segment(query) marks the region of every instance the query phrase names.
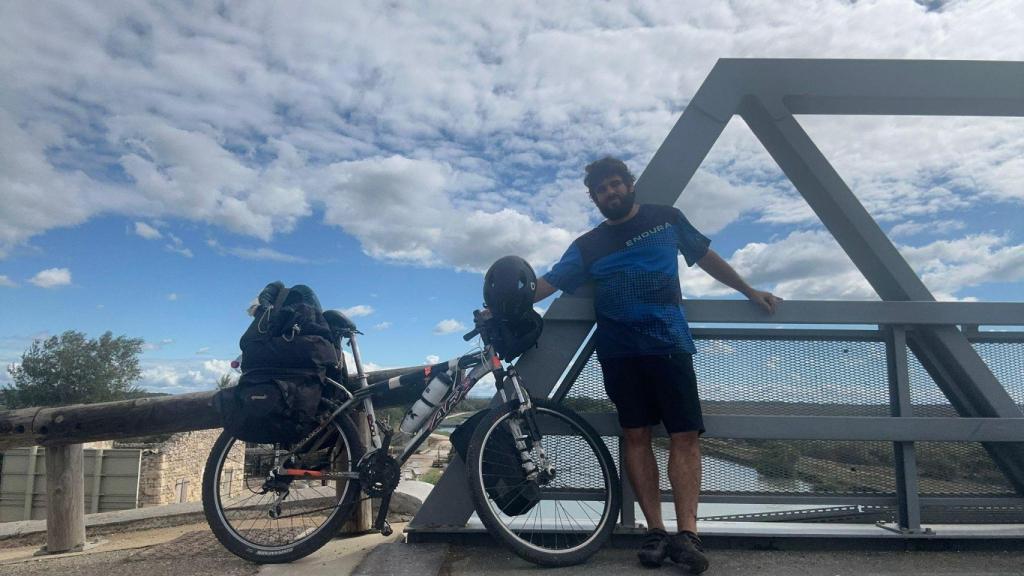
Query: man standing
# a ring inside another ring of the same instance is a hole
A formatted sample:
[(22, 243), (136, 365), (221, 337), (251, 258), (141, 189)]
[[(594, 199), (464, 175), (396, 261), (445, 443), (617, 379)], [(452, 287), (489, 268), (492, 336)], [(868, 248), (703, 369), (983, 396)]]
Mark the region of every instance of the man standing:
[[(660, 566), (668, 556), (699, 574), (709, 565), (697, 533), (696, 517), (701, 475), (699, 436), (704, 430), (692, 359), (695, 348), (683, 311), (678, 272), (678, 253), (682, 253), (687, 265), (697, 264), (717, 280), (738, 291), (771, 314), (781, 299), (770, 293), (751, 288), (719, 255), (709, 248), (710, 240), (698, 232), (676, 207), (635, 204), (634, 177), (622, 161), (607, 156), (587, 166), (584, 180), (592, 200), (607, 220), (574, 241), (556, 265), (537, 282), (536, 302), (559, 290), (571, 292), (590, 280), (596, 287), (594, 302), (598, 327), (593, 335), (607, 393), (616, 407), (626, 443), (626, 471), (648, 525), (648, 535), (638, 555), (643, 566)], [(652, 427), (662, 422), (671, 438), (668, 470), (680, 533), (671, 536), (666, 533), (661, 511), (658, 469), (651, 443)]]

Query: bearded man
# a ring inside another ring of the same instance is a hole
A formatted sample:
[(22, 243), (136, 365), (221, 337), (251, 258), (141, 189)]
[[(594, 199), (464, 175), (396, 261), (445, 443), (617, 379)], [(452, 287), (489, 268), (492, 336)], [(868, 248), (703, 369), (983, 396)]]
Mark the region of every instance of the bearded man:
[[(723, 258), (709, 248), (710, 240), (695, 229), (678, 208), (635, 203), (634, 176), (622, 161), (608, 156), (587, 166), (584, 180), (591, 198), (606, 220), (573, 242), (557, 264), (538, 281), (535, 301), (540, 301), (559, 289), (570, 293), (589, 281), (595, 285), (594, 303), (597, 328), (593, 336), (608, 398), (615, 404), (626, 445), (625, 468), (647, 523), (648, 533), (638, 555), (643, 566), (660, 567), (666, 558), (689, 567), (692, 572), (701, 573), (709, 566), (703, 545), (697, 533), (697, 508), (701, 477), (700, 435), (704, 430), (692, 355), (697, 352), (684, 314), (678, 271), (678, 254), (682, 254), (688, 267), (696, 264), (717, 280), (739, 292), (771, 314), (782, 299), (749, 286)], [(670, 535), (666, 532), (660, 503), (659, 472), (652, 446), (652, 427), (662, 423), (670, 437), (668, 472), (676, 512), (678, 533)]]

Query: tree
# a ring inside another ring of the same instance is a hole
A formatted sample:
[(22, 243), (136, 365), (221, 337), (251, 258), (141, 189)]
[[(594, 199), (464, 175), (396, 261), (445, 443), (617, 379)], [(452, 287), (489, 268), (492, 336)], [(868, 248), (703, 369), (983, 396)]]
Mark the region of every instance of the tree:
[(109, 331), (97, 339), (88, 339), (84, 332), (66, 331), (62, 335), (34, 341), (22, 356), (19, 364), (10, 365), (7, 369), (14, 383), (3, 390), (4, 402), (9, 409), (36, 406), (54, 406), (122, 400), (139, 396), (143, 392), (136, 384), (141, 375), (138, 355), (142, 352), (143, 339), (123, 336), (113, 337)]
[(222, 374), (218, 380), (217, 385), (218, 389), (224, 389), (236, 385), (238, 382), (238, 378), (229, 373), (224, 373), (226, 374)]

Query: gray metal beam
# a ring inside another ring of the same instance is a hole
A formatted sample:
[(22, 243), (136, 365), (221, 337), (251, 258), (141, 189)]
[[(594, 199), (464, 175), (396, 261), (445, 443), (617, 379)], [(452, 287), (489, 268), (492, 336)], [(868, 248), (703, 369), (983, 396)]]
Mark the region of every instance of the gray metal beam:
[[(688, 321), (694, 323), (777, 324), (900, 324), (929, 326), (970, 324), (993, 325), (1024, 325), (1024, 303), (988, 302), (884, 301), (827, 301), (795, 300), (782, 302), (774, 315), (765, 314), (760, 308), (745, 300), (685, 300), (683, 305)], [(594, 321), (593, 301), (585, 298), (560, 298), (551, 304), (545, 316), (545, 322), (556, 320)]]
[(728, 83), (715, 80), (723, 73), (720, 60), (687, 106), (636, 182), (635, 189), (637, 198), (640, 202), (673, 205), (719, 137), (740, 103), (742, 93), (736, 93)]
[[(998, 442), (1013, 443), (1024, 442), (1024, 418), (901, 417), (869, 416), (778, 416), (710, 414), (704, 416), (706, 431), (704, 436), (712, 438), (797, 440), (838, 440), (904, 442), (922, 441), (937, 442)], [(604, 413), (587, 413), (583, 415), (602, 436), (622, 435), (615, 413)], [(663, 427), (659, 426), (654, 431), (655, 436), (666, 436)]]
[[(931, 294), (838, 174), (791, 115), (771, 112), (759, 98), (747, 97), (741, 107), (741, 114), (752, 130), (878, 294), (885, 300), (934, 300)], [(1019, 409), (963, 335), (952, 326), (920, 329), (915, 341), (917, 347), (927, 348), (939, 364), (922, 362), (946, 396), (962, 395), (972, 400), (967, 404), (954, 405), (963, 416), (1014, 417), (1022, 415)], [(1024, 445), (1006, 448), (987, 447), (1008, 479), (1018, 492), (1024, 494)], [(940, 374), (952, 374), (955, 379), (943, 380)]]
[[(921, 518), (916, 453), (914, 442), (896, 442), (893, 446), (894, 452), (895, 474), (898, 503), (897, 509), (898, 523), (901, 530), (911, 532), (921, 532)], [(906, 331), (903, 327), (895, 326), (886, 330), (886, 345), (891, 414), (895, 417), (912, 417), (913, 409), (910, 394)]]
[(897, 60), (746, 59), (723, 59), (718, 62), (722, 75), (741, 80), (737, 91), (779, 101), (790, 114), (987, 116), (1024, 116), (1024, 62), (1012, 62)]

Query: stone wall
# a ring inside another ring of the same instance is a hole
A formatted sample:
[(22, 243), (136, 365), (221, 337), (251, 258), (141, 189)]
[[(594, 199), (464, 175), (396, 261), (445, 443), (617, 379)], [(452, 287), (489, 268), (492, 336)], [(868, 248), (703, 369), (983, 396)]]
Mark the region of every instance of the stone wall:
[[(201, 502), (203, 469), (214, 443), (222, 431), (219, 429), (176, 433), (168, 441), (143, 449), (140, 474), (139, 497), (139, 507), (156, 506), (181, 502)], [(242, 477), (243, 445), (239, 442), (228, 461), (235, 463), (230, 468), (234, 471), (234, 482), (241, 486)]]

